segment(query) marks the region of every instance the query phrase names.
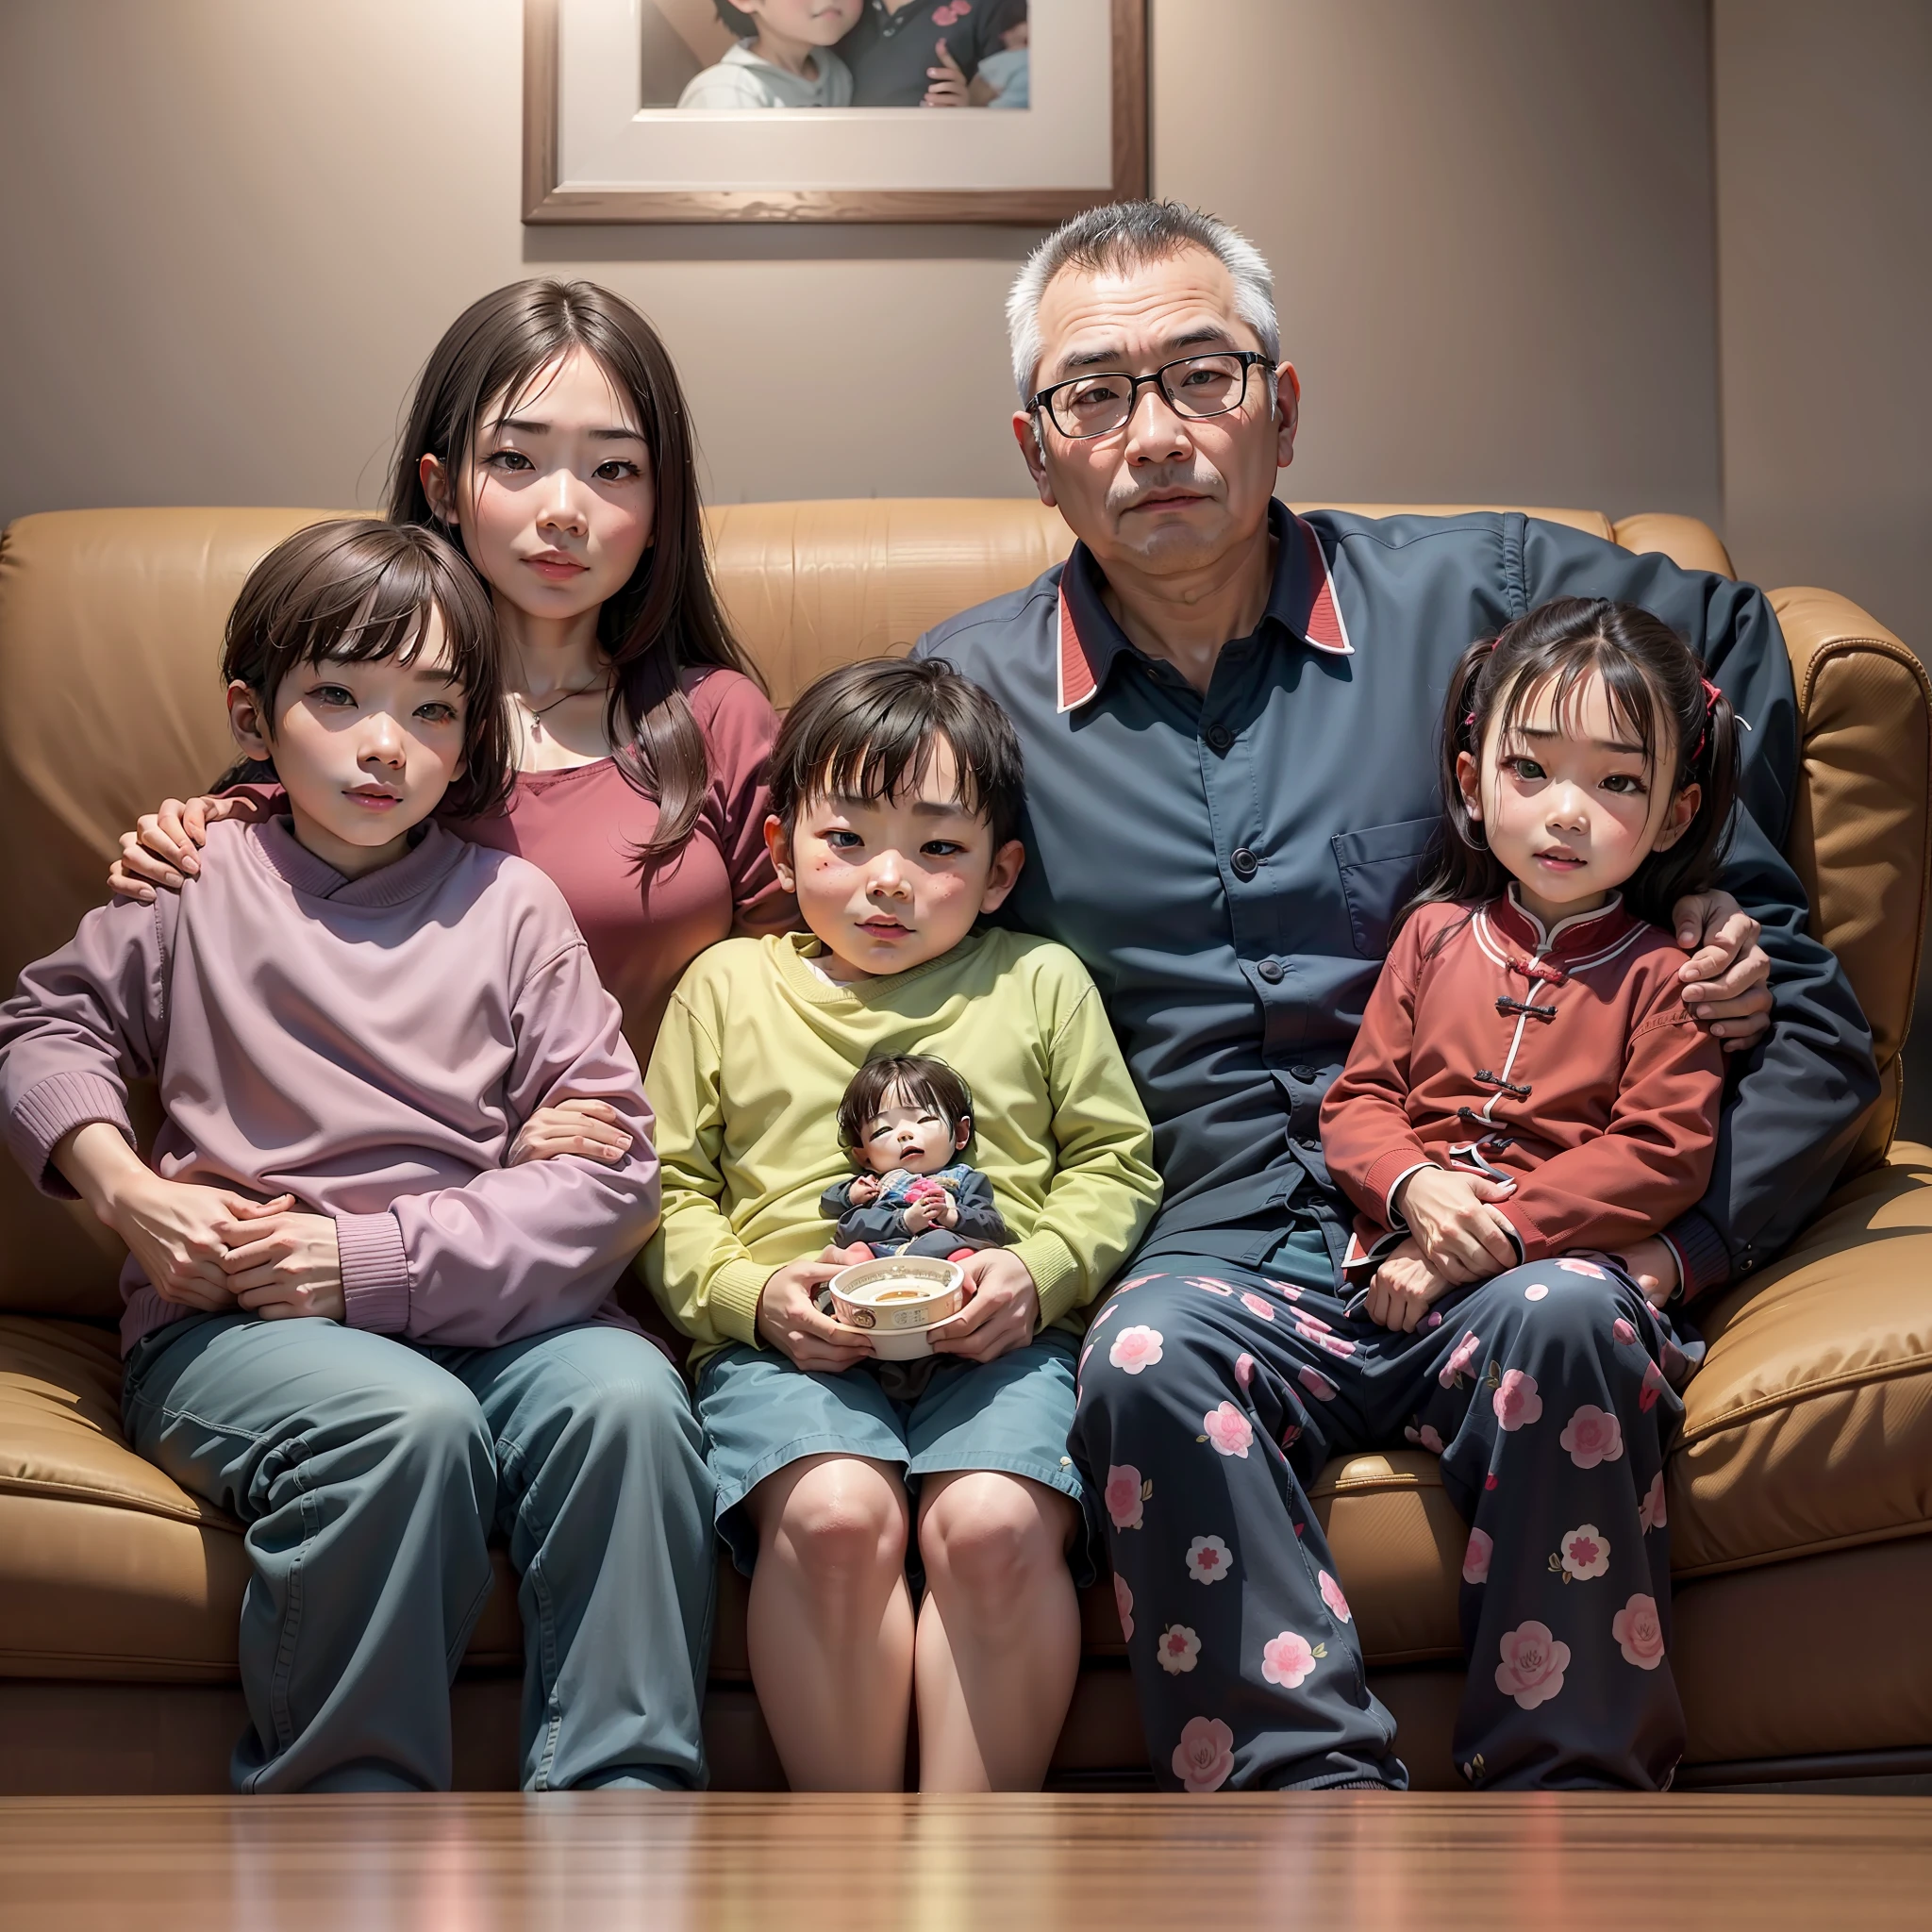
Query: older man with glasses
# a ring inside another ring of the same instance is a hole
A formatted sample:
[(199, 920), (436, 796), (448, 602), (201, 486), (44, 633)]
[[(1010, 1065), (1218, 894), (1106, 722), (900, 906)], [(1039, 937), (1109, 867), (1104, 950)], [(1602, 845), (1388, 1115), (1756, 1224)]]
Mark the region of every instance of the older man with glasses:
[[(1472, 1526), (1460, 1610), (1471, 1672), (1454, 1743), (1460, 1772), (1476, 1788), (1662, 1787), (1684, 1748), (1684, 1719), (1668, 1661), (1669, 1567), (1660, 1466), (1692, 1340), (1649, 1319), (1638, 1292), (1673, 1314), (1771, 1259), (1824, 1199), (1877, 1089), (1868, 1027), (1831, 954), (1806, 936), (1806, 894), (1780, 856), (1798, 769), (1793, 687), (1776, 620), (1757, 591), (1514, 513), (1389, 517), (1290, 512), (1271, 492), (1293, 452), (1300, 383), (1281, 351), (1267, 263), (1224, 223), (1169, 204), (1131, 203), (1083, 213), (1036, 249), (1010, 292), (1017, 440), (1042, 501), (1060, 509), (1078, 540), (1064, 567), (940, 626), (919, 643), (997, 694), (1020, 729), (1028, 766), (1028, 865), (1002, 917), (1073, 946), (1101, 986), (1156, 1129), (1166, 1203), (1122, 1286), (1094, 1321), (1072, 1444), (1106, 1537), (1156, 1775), (1185, 1789), (1405, 1785), (1389, 1713), (1367, 1690), (1359, 1639), (1305, 1486), (1330, 1455), (1411, 1441), (1441, 1449), (1445, 1487)], [(1434, 736), (1448, 674), (1463, 647), (1553, 596), (1582, 594), (1642, 605), (1686, 635), (1750, 727), (1724, 890), (1675, 908), (1689, 1005), (1734, 1054), (1713, 1185), (1701, 1204), (1610, 1270), (1573, 1261), (1552, 1293), (1519, 1268), (1466, 1291), (1440, 1324), (1405, 1335), (1371, 1325), (1336, 1292), (1351, 1211), (1324, 1167), (1317, 1114), (1349, 1046), (1436, 817)], [(1609, 1572), (1574, 1587), (1556, 1554), (1582, 1524)], [(1587, 1408), (1591, 1442), (1565, 1425)]]

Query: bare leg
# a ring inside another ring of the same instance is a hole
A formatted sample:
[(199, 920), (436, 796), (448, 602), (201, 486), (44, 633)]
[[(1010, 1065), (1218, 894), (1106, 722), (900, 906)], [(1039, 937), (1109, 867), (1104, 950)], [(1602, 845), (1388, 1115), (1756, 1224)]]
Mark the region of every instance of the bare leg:
[(754, 1685), (792, 1790), (899, 1790), (904, 1783), (914, 1629), (904, 1568), (908, 1530), (908, 1504), (897, 1470), (866, 1458), (829, 1456), (802, 1459), (763, 1479), (745, 1500), (758, 1533), (759, 1552), (749, 1594), (748, 1648)]
[(1039, 1790), (1042, 1782), (1077, 1679), (1080, 1641), (1077, 1603), (1065, 1554), (1076, 1524), (1076, 1506), (1060, 1492), (1014, 1474), (967, 1472), (928, 1477), (923, 1487), (918, 1530), (928, 1588), (917, 1628), (916, 1669), (922, 1790)]

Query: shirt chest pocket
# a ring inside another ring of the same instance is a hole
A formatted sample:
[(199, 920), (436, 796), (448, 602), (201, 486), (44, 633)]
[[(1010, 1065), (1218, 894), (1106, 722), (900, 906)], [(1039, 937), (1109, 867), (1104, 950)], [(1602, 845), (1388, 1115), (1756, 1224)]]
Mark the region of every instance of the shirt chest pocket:
[(1409, 820), (1335, 836), (1331, 841), (1349, 920), (1352, 942), (1358, 956), (1378, 960), (1386, 956), (1393, 919), (1415, 890), (1422, 861), (1440, 823), (1435, 817)]

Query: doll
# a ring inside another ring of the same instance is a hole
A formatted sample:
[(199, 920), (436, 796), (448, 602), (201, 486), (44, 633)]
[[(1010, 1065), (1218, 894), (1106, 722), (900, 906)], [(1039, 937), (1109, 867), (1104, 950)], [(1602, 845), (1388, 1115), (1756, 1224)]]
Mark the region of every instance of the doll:
[(1011, 1237), (995, 1207), (991, 1184), (982, 1173), (955, 1157), (965, 1149), (973, 1135), (972, 1095), (963, 1078), (936, 1058), (882, 1056), (867, 1061), (848, 1085), (837, 1121), (841, 1141), (858, 1173), (826, 1190), (820, 1202), (823, 1215), (835, 1221), (838, 1246), (868, 1246), (874, 1257), (908, 1254), (958, 1260), (978, 1249), (1007, 1245)]

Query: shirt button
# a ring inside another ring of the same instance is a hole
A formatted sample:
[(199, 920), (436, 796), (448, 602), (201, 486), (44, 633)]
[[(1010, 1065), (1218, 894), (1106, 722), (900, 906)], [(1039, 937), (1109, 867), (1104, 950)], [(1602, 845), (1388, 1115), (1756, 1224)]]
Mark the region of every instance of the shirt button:
[(1257, 969), (1259, 977), (1270, 985), (1278, 983), (1284, 978), (1284, 968), (1278, 960), (1271, 958), (1260, 961)]
[(1246, 880), (1253, 878), (1258, 870), (1258, 861), (1252, 850), (1243, 846), (1233, 851), (1230, 860), (1231, 869), (1240, 879)]
[(1298, 1064), (1291, 1068), (1291, 1077), (1301, 1084), (1312, 1084), (1316, 1077), (1316, 1072), (1312, 1067)]
[(1233, 735), (1224, 725), (1216, 724), (1206, 733), (1207, 742), (1216, 753), (1225, 752), (1233, 743)]

